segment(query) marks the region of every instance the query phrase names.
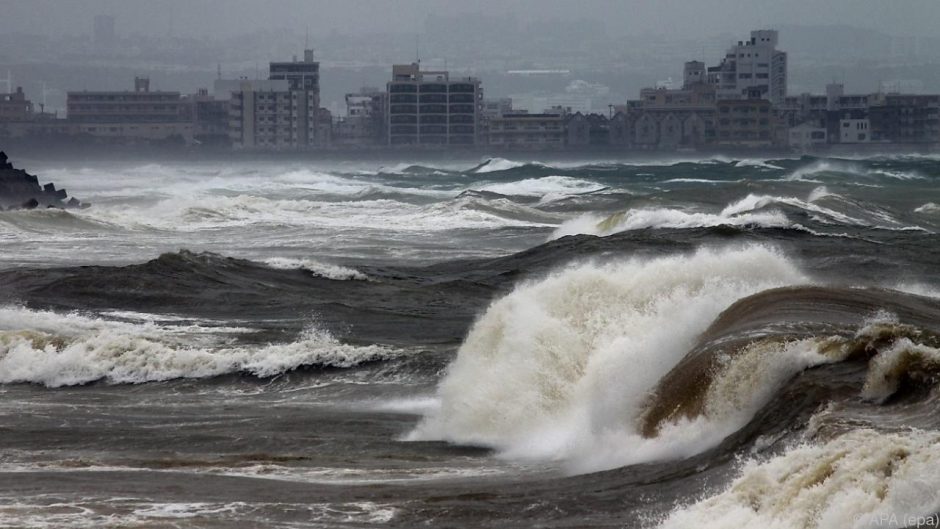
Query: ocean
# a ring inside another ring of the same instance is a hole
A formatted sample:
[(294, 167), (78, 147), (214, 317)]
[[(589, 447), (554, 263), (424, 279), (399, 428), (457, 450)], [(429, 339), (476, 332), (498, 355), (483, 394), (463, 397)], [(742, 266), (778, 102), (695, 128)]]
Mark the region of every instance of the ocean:
[(133, 162), (12, 160), (93, 206), (85, 210), (0, 211), (0, 527), (283, 528), (455, 527), (460, 528), (827, 528), (928, 526), (940, 507), (940, 156), (731, 158), (557, 161), (533, 155), (511, 159), (387, 162), (246, 160)]

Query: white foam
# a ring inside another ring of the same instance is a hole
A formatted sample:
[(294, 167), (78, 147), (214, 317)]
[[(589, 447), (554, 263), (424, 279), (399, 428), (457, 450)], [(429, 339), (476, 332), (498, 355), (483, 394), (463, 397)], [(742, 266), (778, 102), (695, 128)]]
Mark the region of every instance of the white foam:
[(940, 287), (916, 282), (906, 282), (904, 283), (893, 284), (887, 287), (889, 288), (914, 295), (936, 298), (940, 298)]
[(539, 197), (551, 194), (573, 195), (602, 190), (606, 187), (593, 181), (563, 176), (546, 176), (546, 177), (526, 179), (517, 181), (486, 184), (472, 189), (514, 196), (535, 196)]
[[(587, 471), (696, 453), (715, 443), (741, 425), (742, 416), (715, 411), (714, 417), (665, 427), (657, 439), (642, 438), (635, 423), (644, 406), (647, 395), (665, 373), (684, 357), (699, 335), (721, 311), (740, 298), (772, 287), (805, 282), (805, 278), (789, 260), (772, 248), (753, 246), (736, 249), (717, 250), (703, 249), (691, 255), (603, 264), (584, 264), (565, 268), (538, 282), (521, 285), (510, 294), (492, 304), (473, 327), (439, 386), (440, 409), (428, 414), (408, 438), (414, 440), (436, 439), (496, 447), (505, 457), (562, 460), (574, 471)], [(826, 361), (807, 344), (795, 346), (779, 370), (772, 362), (762, 379), (766, 388), (809, 363)], [(756, 401), (763, 397), (758, 393), (750, 396)]]
[(740, 160), (735, 163), (735, 167), (750, 167), (763, 169), (778, 170), (783, 170), (783, 168), (776, 165), (771, 164), (764, 160), (754, 159), (743, 159), (745, 160)]
[(474, 172), (482, 174), (509, 170), (527, 165), (526, 163), (513, 161), (501, 158), (492, 158), (480, 167), (476, 168)]
[(693, 527), (707, 529), (734, 529), (745, 527), (776, 529), (897, 528), (916, 525), (908, 518), (931, 514), (940, 509), (940, 435), (918, 431), (890, 434), (868, 430), (855, 430), (823, 444), (806, 444), (766, 461), (753, 460), (746, 463), (733, 483), (724, 491), (690, 506), (675, 509), (661, 525), (660, 529), (675, 529)]
[(203, 378), (244, 371), (260, 377), (269, 377), (308, 365), (320, 365), (345, 368), (371, 361), (393, 357), (402, 352), (378, 345), (356, 346), (342, 343), (326, 331), (311, 325), (295, 342), (254, 346), (232, 345), (222, 337), (187, 327), (176, 329), (152, 323), (142, 324), (115, 322), (74, 314), (62, 315), (45, 311), (34, 311), (17, 307), (2, 307), (0, 311), (0, 383), (30, 382), (55, 387), (81, 384), (102, 380), (112, 383), (139, 383), (180, 378)]
[(503, 217), (496, 213), (461, 207), (461, 198), (451, 202), (438, 202), (425, 206), (386, 199), (335, 202), (300, 199), (275, 199), (249, 195), (239, 195), (165, 200), (144, 209), (103, 206), (83, 210), (75, 214), (122, 226), (131, 229), (154, 229), (171, 231), (190, 232), (255, 225), (311, 227), (329, 229), (369, 229), (408, 232), (422, 231), (435, 232), (458, 229), (486, 229), (507, 226), (528, 226), (527, 222)]
[(294, 269), (303, 269), (309, 271), (315, 276), (338, 281), (345, 280), (356, 280), (365, 281), (369, 279), (367, 275), (355, 269), (309, 259), (300, 259), (278, 257), (266, 259), (264, 263), (273, 268), (289, 270)]
[(931, 202), (923, 205), (919, 207), (914, 210), (915, 213), (928, 214), (940, 214), (940, 205)]
[(678, 229), (719, 226), (719, 225), (773, 227), (785, 228), (792, 225), (785, 215), (780, 211), (746, 212), (724, 211), (720, 213), (693, 212), (668, 208), (638, 208), (606, 217), (602, 217), (592, 214), (587, 214), (565, 222), (555, 230), (551, 238), (555, 239), (568, 235), (583, 234), (603, 236), (626, 231), (653, 228), (674, 228)]
[(363, 526), (367, 525), (381, 527), (391, 522), (399, 511), (393, 505), (370, 502), (316, 503), (228, 502), (148, 502), (129, 498), (87, 499), (73, 502), (51, 503), (41, 500), (35, 503), (5, 501), (0, 504), (0, 528), (44, 528), (67, 529), (115, 527), (141, 528), (216, 525), (248, 525), (256, 527), (278, 526), (277, 521), (269, 518), (271, 512), (286, 511), (302, 514), (309, 522), (305, 527)]

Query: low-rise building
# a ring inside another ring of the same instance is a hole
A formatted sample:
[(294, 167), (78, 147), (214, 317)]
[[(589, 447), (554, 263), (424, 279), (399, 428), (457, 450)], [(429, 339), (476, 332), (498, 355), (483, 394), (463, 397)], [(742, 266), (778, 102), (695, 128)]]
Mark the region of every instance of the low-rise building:
[(74, 129), (78, 134), (118, 142), (142, 142), (169, 141), (187, 143), (192, 141), (194, 128), (192, 118), (179, 92), (173, 91), (151, 91), (149, 78), (135, 77), (134, 91), (84, 91), (67, 93), (67, 119), (75, 125)]
[(26, 97), (22, 87), (18, 87), (13, 93), (0, 93), (0, 122), (8, 122), (27, 121), (32, 117), (33, 111), (33, 104)]
[(610, 121), (608, 117), (597, 113), (586, 114), (578, 113), (568, 115), (566, 119), (566, 144), (571, 147), (605, 147), (611, 144), (610, 139)]
[(888, 142), (904, 144), (940, 144), (940, 95), (917, 95), (887, 94), (873, 99), (868, 110), (871, 129), (871, 141)]
[(618, 124), (613, 126), (616, 130), (611, 135), (613, 145), (625, 140), (631, 148), (670, 150), (678, 148), (695, 148), (707, 145), (714, 141), (715, 133), (716, 94), (714, 86), (698, 83), (680, 89), (650, 88), (641, 90), (640, 99), (628, 102), (625, 114), (626, 134), (621, 131)]
[(511, 149), (528, 149), (533, 150), (560, 149), (566, 145), (565, 113), (519, 113), (503, 114), (489, 118), (489, 142), (491, 146)]
[(806, 122), (790, 128), (788, 132), (788, 145), (794, 149), (803, 152), (811, 151), (820, 148), (828, 143), (828, 136), (826, 128), (815, 123)]
[(839, 143), (844, 144), (850, 144), (867, 143), (871, 141), (871, 129), (869, 119), (843, 119), (839, 121)]

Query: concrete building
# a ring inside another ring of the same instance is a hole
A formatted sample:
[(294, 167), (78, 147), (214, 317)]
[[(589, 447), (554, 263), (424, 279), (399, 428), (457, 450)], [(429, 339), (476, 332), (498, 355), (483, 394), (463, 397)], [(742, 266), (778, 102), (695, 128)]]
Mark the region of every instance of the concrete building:
[(130, 142), (175, 141), (185, 143), (191, 142), (193, 138), (193, 124), (191, 115), (179, 92), (171, 91), (151, 91), (149, 78), (135, 77), (134, 91), (84, 91), (67, 93), (67, 119), (74, 124), (78, 134), (120, 142)]
[(516, 113), (513, 107), (513, 98), (499, 98), (501, 99), (489, 100), (485, 100), (483, 103), (483, 109), (482, 111), (485, 118), (490, 118), (506, 114)]
[(0, 122), (8, 122), (27, 121), (32, 117), (33, 111), (33, 104), (26, 97), (22, 87), (18, 87), (13, 93), (0, 93)]
[(229, 100), (219, 100), (210, 95), (207, 89), (200, 89), (196, 94), (188, 96), (183, 99), (185, 112), (190, 117), (193, 123), (193, 140), (199, 144), (220, 146), (230, 144), (228, 129), (229, 125), (228, 110)]
[(746, 99), (748, 100), (718, 100), (717, 105), (716, 144), (725, 146), (746, 147), (769, 147), (774, 144), (776, 136), (776, 125), (770, 101), (766, 100)]
[[(273, 62), (269, 64), (269, 78), (266, 82), (242, 81), (232, 94), (229, 104), (229, 134), (234, 147), (244, 149), (304, 149), (324, 145), (329, 141), (331, 122), (321, 126), (319, 63), (314, 60), (313, 50), (305, 50), (303, 61)], [(217, 91), (228, 89), (225, 83), (218, 85)]]
[(909, 144), (940, 144), (940, 95), (919, 95), (887, 94), (871, 98), (868, 111), (871, 128), (871, 141)]
[(670, 150), (678, 148), (699, 148), (711, 143), (715, 138), (716, 90), (709, 84), (693, 83), (681, 89), (649, 88), (641, 90), (640, 99), (629, 101), (623, 118), (626, 129), (621, 129), (622, 124), (616, 123), (611, 125), (611, 143), (618, 144), (625, 141), (629, 147), (640, 149), (651, 149)]
[(584, 114), (578, 112), (566, 116), (565, 124), (566, 132), (566, 145), (570, 147), (604, 147), (610, 145), (610, 120), (606, 115), (596, 113)]
[(387, 102), (387, 94), (377, 88), (364, 87), (359, 92), (346, 94), (345, 98), (346, 106), (346, 116), (336, 121), (333, 127), (333, 139), (335, 144), (353, 146), (370, 146), (386, 144), (385, 129)]
[(817, 124), (807, 122), (790, 128), (788, 132), (788, 145), (793, 149), (802, 152), (808, 152), (820, 148), (828, 143), (828, 136), (826, 128)]
[(702, 84), (706, 84), (708, 80), (706, 65), (700, 61), (690, 61), (685, 63), (683, 77), (683, 88), (688, 88), (695, 85)]
[(527, 113), (507, 113), (491, 117), (489, 121), (489, 142), (491, 146), (509, 149), (542, 150), (563, 148), (566, 142), (565, 116), (562, 112), (533, 114)]
[(227, 101), (232, 99), (233, 94), (242, 90), (246, 83), (250, 84), (251, 89), (258, 92), (287, 91), (289, 86), (287, 80), (251, 80), (245, 79), (218, 79), (214, 81), (212, 95), (214, 99)]
[(749, 41), (740, 41), (729, 49), (719, 65), (707, 69), (707, 81), (717, 88), (718, 99), (762, 98), (770, 100), (774, 104), (781, 104), (787, 96), (787, 54), (776, 49), (778, 42), (778, 32), (774, 30), (752, 30)]
[(394, 65), (392, 79), (387, 85), (388, 101), (388, 144), (393, 146), (416, 145), (474, 145), (482, 142), (482, 113), (483, 93), (480, 80), (472, 77), (452, 79), (448, 71), (422, 71), (417, 63), (406, 65)]
[(869, 119), (843, 119), (839, 121), (839, 143), (846, 144), (850, 144), (867, 143), (871, 141), (871, 129)]

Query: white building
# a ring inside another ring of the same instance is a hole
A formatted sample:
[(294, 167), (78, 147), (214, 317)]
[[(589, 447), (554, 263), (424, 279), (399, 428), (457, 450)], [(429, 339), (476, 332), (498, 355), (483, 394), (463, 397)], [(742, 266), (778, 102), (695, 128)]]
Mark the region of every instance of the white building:
[(787, 54), (776, 49), (778, 42), (778, 32), (774, 30), (757, 30), (751, 32), (751, 38), (747, 41), (740, 41), (729, 49), (719, 65), (708, 69), (708, 81), (717, 87), (719, 99), (761, 98), (769, 100), (775, 104), (782, 104), (787, 94)]
[(867, 143), (871, 141), (871, 136), (870, 123), (868, 119), (842, 119), (839, 123), (839, 127), (840, 135), (839, 139), (840, 143), (846, 144)]
[(819, 146), (827, 144), (827, 130), (823, 127), (810, 123), (804, 123), (789, 129), (788, 140), (789, 146), (800, 151), (809, 151)]

